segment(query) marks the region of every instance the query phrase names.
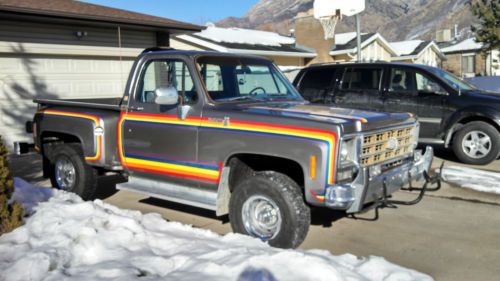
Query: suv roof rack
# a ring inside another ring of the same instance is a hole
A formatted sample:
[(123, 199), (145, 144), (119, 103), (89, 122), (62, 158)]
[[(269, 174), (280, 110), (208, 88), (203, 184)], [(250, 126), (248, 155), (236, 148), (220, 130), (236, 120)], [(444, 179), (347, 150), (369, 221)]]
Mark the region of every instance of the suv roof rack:
[(174, 48), (168, 47), (149, 47), (151, 48), (147, 48), (142, 51), (142, 54), (152, 52), (162, 51), (175, 50)]

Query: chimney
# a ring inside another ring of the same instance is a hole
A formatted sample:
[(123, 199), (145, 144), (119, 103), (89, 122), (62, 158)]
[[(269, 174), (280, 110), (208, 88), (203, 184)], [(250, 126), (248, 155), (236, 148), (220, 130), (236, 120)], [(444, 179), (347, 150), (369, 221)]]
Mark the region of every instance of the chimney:
[(333, 47), (334, 43), (334, 39), (325, 40), (323, 27), (319, 21), (313, 17), (312, 8), (309, 12), (301, 13), (295, 18), (295, 36), (297, 45), (299, 45), (310, 48), (315, 49), (318, 56), (309, 63), (320, 63), (333, 62), (333, 58), (329, 54)]
[(443, 29), (441, 30), (437, 30), (436, 33), (436, 41), (439, 43), (445, 42), (449, 42), (452, 40), (451, 35), (451, 30), (449, 29)]

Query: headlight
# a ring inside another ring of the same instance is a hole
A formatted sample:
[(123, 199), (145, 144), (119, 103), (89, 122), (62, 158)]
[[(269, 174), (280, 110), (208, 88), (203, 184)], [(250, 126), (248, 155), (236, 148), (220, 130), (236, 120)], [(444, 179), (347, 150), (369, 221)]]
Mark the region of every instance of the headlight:
[(358, 153), (357, 142), (357, 138), (351, 138), (353, 139), (343, 140), (340, 147), (340, 151), (339, 155), (340, 159), (340, 164), (345, 167), (347, 165), (358, 162)]

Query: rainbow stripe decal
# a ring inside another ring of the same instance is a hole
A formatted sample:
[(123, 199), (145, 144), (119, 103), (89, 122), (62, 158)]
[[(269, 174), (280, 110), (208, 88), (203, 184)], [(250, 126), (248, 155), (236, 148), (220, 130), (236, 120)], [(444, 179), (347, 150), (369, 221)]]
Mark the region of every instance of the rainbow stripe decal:
[[(38, 114), (54, 116), (63, 117), (75, 118), (79, 118), (88, 120), (92, 122), (93, 130), (97, 127), (102, 127), (102, 119), (99, 117), (94, 115), (63, 111), (53, 110), (41, 110), (36, 112)], [(100, 160), (102, 155), (102, 135), (95, 135), (94, 150), (95, 154), (92, 156), (86, 156), (84, 160), (91, 162), (95, 162)]]
[(221, 173), (222, 163), (218, 163), (218, 170), (211, 166), (168, 161), (127, 154), (128, 153), (123, 151), (122, 132), (123, 125), (127, 122), (132, 122), (158, 124), (174, 126), (195, 126), (206, 129), (229, 131), (237, 133), (242, 133), (261, 134), (275, 136), (295, 138), (325, 143), (327, 147), (327, 165), (325, 173), (327, 175), (325, 184), (333, 184), (335, 172), (334, 168), (336, 153), (337, 137), (335, 133), (329, 131), (299, 127), (232, 120), (227, 124), (217, 121), (211, 120), (207, 118), (189, 117), (185, 120), (179, 120), (177, 116), (173, 115), (164, 115), (137, 113), (122, 113), (118, 126), (118, 145), (120, 157), (122, 164), (129, 169), (156, 173), (187, 178), (191, 178), (213, 182), (218, 182)]

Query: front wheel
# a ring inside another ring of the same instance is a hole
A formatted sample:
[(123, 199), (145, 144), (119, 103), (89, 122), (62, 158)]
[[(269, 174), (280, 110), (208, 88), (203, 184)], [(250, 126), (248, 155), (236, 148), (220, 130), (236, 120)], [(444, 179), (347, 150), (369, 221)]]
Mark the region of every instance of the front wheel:
[(464, 125), (456, 134), (453, 141), (453, 150), (459, 160), (466, 164), (483, 165), (488, 164), (496, 160), (500, 153), (500, 134), (496, 128), (489, 124), (481, 121), (476, 121)]
[(83, 153), (80, 146), (76, 144), (61, 144), (54, 148), (54, 153), (51, 158), (52, 162), (51, 181), (53, 187), (70, 192), (76, 193), (85, 200), (93, 199), (97, 186), (97, 171), (86, 163), (83, 157)]
[(255, 237), (267, 242), (272, 246), (283, 248), (296, 248), (303, 242), (307, 234), (310, 223), (310, 210), (304, 201), (301, 189), (292, 179), (285, 175), (275, 172), (261, 172), (239, 183), (235, 188), (231, 196), (229, 217), (233, 231), (239, 233)]

